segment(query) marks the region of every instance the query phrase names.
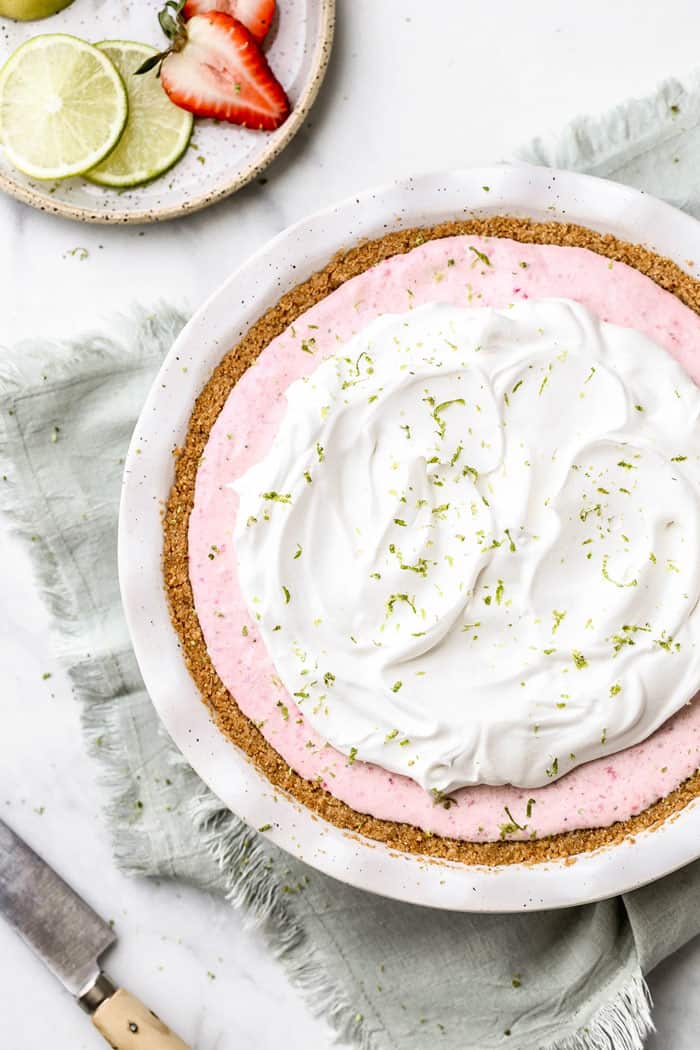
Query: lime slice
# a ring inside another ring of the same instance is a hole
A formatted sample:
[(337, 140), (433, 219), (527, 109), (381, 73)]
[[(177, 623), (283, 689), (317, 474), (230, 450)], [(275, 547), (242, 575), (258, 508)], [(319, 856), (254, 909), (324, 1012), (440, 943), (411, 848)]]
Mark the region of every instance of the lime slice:
[(46, 18), (68, 6), (73, 0), (0, 0), (0, 16), (22, 21), (28, 21)]
[(106, 186), (117, 187), (134, 186), (156, 177), (172, 166), (182, 155), (189, 143), (193, 125), (193, 115), (171, 102), (162, 87), (154, 69), (145, 74), (135, 75), (135, 71), (148, 58), (156, 53), (155, 49), (145, 44), (126, 41), (103, 41), (96, 46), (109, 57), (126, 84), (129, 104), (129, 116), (123, 135), (114, 149), (101, 163), (86, 174), (87, 178)]
[(61, 34), (46, 34), (31, 38), (12, 54), (0, 72), (0, 137), (9, 160), (20, 170), (37, 179), (59, 179), (79, 174), (100, 162), (112, 149), (122, 133), (128, 114), (127, 95), (121, 78), (107, 56), (95, 47), (73, 36)]

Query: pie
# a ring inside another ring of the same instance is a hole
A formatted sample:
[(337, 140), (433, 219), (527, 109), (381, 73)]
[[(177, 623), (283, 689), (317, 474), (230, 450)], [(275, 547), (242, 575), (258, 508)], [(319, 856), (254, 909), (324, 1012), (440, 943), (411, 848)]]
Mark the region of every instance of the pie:
[(488, 865), (566, 857), (611, 843), (664, 821), (694, 798), (700, 789), (700, 609), (700, 283), (666, 258), (579, 226), (500, 217), (397, 232), (339, 253), (324, 269), (283, 296), (224, 357), (195, 403), (164, 519), (164, 576), (171, 614), (188, 667), (220, 730), (251, 758), (272, 784), (333, 824), (401, 850)]

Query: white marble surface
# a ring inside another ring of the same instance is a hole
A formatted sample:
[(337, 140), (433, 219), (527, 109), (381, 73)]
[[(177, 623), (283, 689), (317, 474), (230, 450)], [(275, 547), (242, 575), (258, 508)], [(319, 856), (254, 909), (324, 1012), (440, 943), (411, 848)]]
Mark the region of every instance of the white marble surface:
[[(328, 78), (307, 128), (270, 171), (267, 184), (250, 186), (235, 198), (189, 220), (143, 229), (85, 228), (36, 213), (8, 199), (0, 200), (1, 343), (36, 334), (70, 334), (136, 300), (149, 305), (162, 297), (194, 309), (257, 244), (312, 209), (395, 175), (499, 160), (530, 135), (556, 128), (579, 111), (603, 110), (625, 96), (650, 91), (661, 77), (687, 74), (697, 66), (700, 13), (696, 0), (667, 0), (662, 9), (648, 0), (589, 0), (585, 3), (461, 0), (339, 0), (338, 41)], [(114, 918), (120, 942), (107, 963), (115, 976), (134, 988), (199, 1050), (295, 1050), (330, 1047), (333, 1037), (322, 1023), (314, 1020), (255, 932), (246, 931), (230, 907), (179, 886), (126, 879), (115, 870), (102, 820), (95, 766), (82, 752), (75, 701), (51, 657), (45, 617), (22, 552), (2, 534), (3, 597), (0, 603), (0, 665), (4, 669), (0, 745), (0, 811), (108, 917)], [(0, 923), (0, 1047), (41, 1050), (48, 1045), (89, 1050), (103, 1045), (86, 1020), (9, 930)], [(700, 998), (692, 991), (700, 977), (700, 943), (694, 943), (651, 975), (659, 1034), (648, 1042), (652, 1050), (695, 1050), (700, 1023)], [(64, 254), (79, 245), (89, 251), (85, 261)]]

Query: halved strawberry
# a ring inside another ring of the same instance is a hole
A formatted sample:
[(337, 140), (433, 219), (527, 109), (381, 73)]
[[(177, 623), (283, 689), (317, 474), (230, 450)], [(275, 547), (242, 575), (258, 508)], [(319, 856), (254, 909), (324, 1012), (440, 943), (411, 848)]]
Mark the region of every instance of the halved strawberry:
[(175, 104), (201, 117), (210, 117), (261, 130), (276, 130), (289, 115), (290, 107), (285, 91), (276, 79), (252, 34), (242, 23), (224, 12), (214, 11), (194, 16), (185, 24), (181, 14), (182, 1), (170, 0), (159, 16), (161, 26), (173, 42), (166, 52), (148, 58), (136, 72), (143, 73), (157, 66), (164, 90)]
[(183, 9), (184, 19), (189, 19), (195, 15), (207, 13), (213, 10), (225, 12), (236, 18), (246, 26), (258, 41), (263, 40), (272, 23), (276, 6), (275, 0), (186, 0)]

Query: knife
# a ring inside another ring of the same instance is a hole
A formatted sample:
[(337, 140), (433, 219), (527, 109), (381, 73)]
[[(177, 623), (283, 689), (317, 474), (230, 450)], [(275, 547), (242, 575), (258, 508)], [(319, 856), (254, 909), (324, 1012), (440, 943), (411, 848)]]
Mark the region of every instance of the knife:
[(150, 1010), (123, 988), (117, 988), (100, 968), (99, 958), (117, 940), (112, 928), (80, 897), (25, 843), (0, 819), (0, 911), (8, 922), (91, 1017), (95, 1026), (114, 1050), (188, 1050), (187, 1046)]

